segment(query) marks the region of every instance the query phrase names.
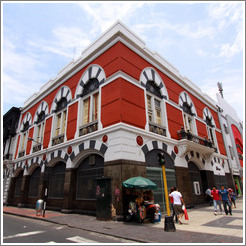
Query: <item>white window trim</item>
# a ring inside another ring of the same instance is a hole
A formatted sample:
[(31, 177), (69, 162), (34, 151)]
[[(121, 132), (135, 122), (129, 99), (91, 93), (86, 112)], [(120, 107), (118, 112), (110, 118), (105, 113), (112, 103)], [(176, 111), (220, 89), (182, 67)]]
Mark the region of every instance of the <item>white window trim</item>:
[[(146, 91), (146, 97), (145, 95), (146, 104), (147, 120), (147, 124), (149, 127), (149, 123), (153, 123), (161, 126), (166, 128), (167, 127), (166, 120), (165, 112), (166, 112), (164, 103), (163, 99), (161, 99), (153, 94), (150, 93)], [(161, 124), (158, 124), (157, 122), (157, 118), (155, 108), (155, 99), (159, 101), (160, 103), (160, 110)], [(151, 106), (153, 121), (150, 122), (149, 119), (148, 107), (148, 103), (147, 96), (150, 96), (151, 98)]]
[[(64, 143), (66, 140), (66, 133), (67, 127), (68, 111), (68, 107), (65, 108), (55, 113), (54, 116), (55, 119), (54, 120), (52, 136), (52, 138), (54, 138), (63, 134), (61, 132), (63, 121), (63, 117), (65, 110), (66, 112), (66, 120), (65, 124), (64, 137)], [(57, 122), (57, 118), (59, 117), (57, 117), (60, 113), (61, 115), (61, 120), (59, 133), (56, 137)]]
[(193, 183), (194, 191), (196, 195), (200, 195), (201, 193), (200, 187), (200, 183), (198, 181), (194, 181)]
[[(97, 108), (98, 106), (97, 113), (97, 120), (99, 123), (100, 115), (100, 110), (101, 102), (100, 104), (101, 98), (101, 94), (99, 89), (96, 90), (81, 98), (80, 103), (79, 111), (80, 113), (78, 114), (79, 118), (79, 124), (78, 126), (79, 128), (91, 122), (94, 122), (92, 121), (93, 103), (94, 102), (93, 99), (94, 95), (98, 93), (98, 103)], [(84, 100), (88, 99), (89, 98), (90, 98), (89, 121), (88, 123), (84, 124), (83, 125), (84, 114), (84, 110), (83, 112), (84, 106)]]

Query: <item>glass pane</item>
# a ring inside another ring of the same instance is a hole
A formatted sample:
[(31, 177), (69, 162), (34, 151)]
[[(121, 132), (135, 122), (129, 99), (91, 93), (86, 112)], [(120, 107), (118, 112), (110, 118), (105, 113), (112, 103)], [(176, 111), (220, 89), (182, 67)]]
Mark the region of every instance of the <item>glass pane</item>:
[(93, 108), (92, 117), (92, 121), (99, 119), (98, 118), (98, 93), (96, 93), (93, 97)]
[(83, 109), (83, 124), (87, 124), (89, 122), (90, 106), (90, 98), (88, 98), (84, 100)]
[(65, 110), (63, 113), (63, 117), (62, 126), (62, 130), (61, 134), (65, 133), (66, 119), (66, 115), (67, 111)]
[(56, 136), (58, 136), (60, 132), (61, 116), (61, 113), (57, 115), (57, 123), (56, 132)]

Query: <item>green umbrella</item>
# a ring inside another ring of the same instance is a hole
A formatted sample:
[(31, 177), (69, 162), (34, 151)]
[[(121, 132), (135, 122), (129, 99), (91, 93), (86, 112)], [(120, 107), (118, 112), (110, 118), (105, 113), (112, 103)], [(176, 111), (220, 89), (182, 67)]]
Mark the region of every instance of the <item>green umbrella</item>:
[(146, 178), (139, 176), (138, 177), (134, 177), (127, 180), (122, 183), (123, 186), (127, 188), (132, 188), (145, 189), (156, 190), (158, 188), (156, 184), (150, 180)]

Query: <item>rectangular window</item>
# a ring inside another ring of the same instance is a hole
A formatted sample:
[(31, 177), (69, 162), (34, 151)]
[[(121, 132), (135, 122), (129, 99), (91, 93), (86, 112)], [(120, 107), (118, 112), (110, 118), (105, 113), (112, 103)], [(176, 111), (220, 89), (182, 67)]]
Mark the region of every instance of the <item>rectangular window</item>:
[(200, 195), (201, 193), (200, 189), (200, 185), (198, 181), (194, 181), (196, 182), (193, 182), (194, 193), (197, 195)]
[(21, 148), (21, 151), (24, 151), (26, 138), (26, 133), (24, 133), (23, 136)]
[(209, 138), (211, 141), (213, 145), (215, 145), (213, 133), (213, 131), (209, 126), (208, 128), (208, 132)]
[(67, 111), (65, 111), (67, 110), (63, 111), (63, 116), (62, 123), (62, 127), (61, 134), (64, 134), (65, 133), (66, 119)]
[(153, 116), (151, 102), (151, 96), (147, 95), (147, 99), (148, 113), (148, 117), (150, 122), (153, 122)]
[(160, 101), (159, 101), (155, 99), (154, 101), (155, 103), (155, 108), (156, 122), (154, 122), (160, 125), (161, 125), (161, 114)]
[(60, 133), (61, 119), (61, 114), (60, 112), (57, 116), (57, 121), (56, 132), (55, 136), (58, 136)]
[(98, 94), (97, 92), (94, 96), (93, 94), (93, 101), (92, 116), (92, 121), (94, 121), (98, 119)]
[(231, 154), (231, 160), (232, 158), (233, 160), (234, 154), (233, 150), (231, 146), (229, 146), (230, 156)]
[(90, 115), (90, 97), (86, 99), (85, 98), (83, 105), (83, 125), (89, 123)]

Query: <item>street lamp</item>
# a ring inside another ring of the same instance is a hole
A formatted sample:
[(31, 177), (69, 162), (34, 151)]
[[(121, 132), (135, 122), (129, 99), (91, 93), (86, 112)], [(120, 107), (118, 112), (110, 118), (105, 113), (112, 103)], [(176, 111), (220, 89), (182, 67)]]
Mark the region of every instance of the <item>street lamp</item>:
[[(45, 187), (44, 200), (43, 215), (43, 217), (45, 217), (45, 213), (46, 205), (47, 195), (48, 189), (49, 188)], [(32, 138), (28, 137), (28, 140), (31, 141), (35, 142), (43, 146), (44, 149), (45, 147), (45, 151), (47, 155), (47, 147), (46, 147), (41, 143)], [(46, 172), (46, 164), (44, 167), (44, 176)]]

